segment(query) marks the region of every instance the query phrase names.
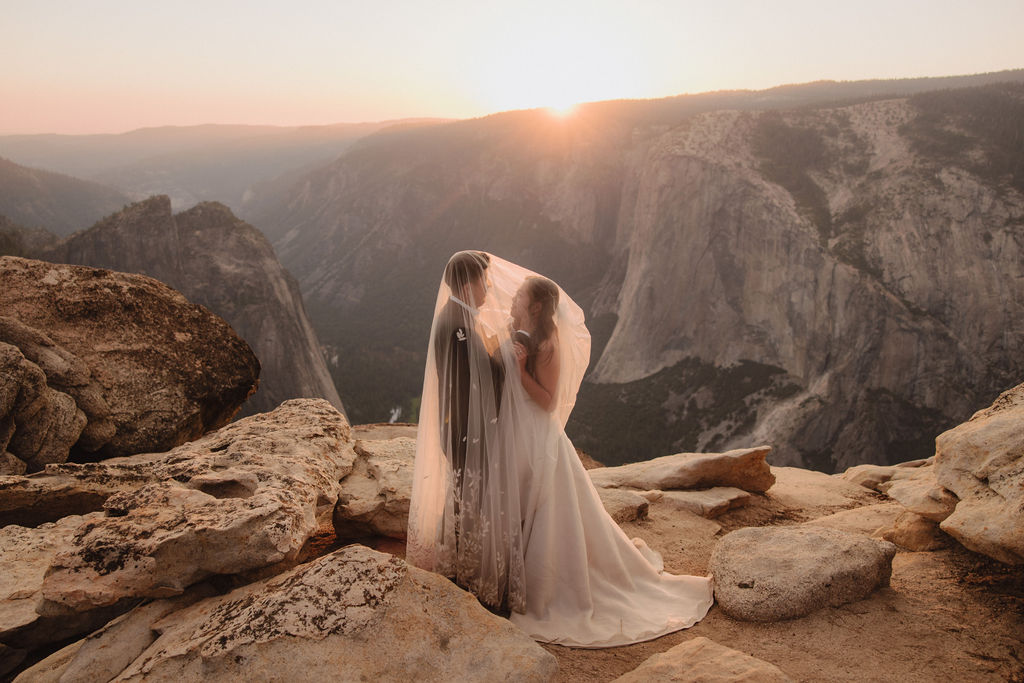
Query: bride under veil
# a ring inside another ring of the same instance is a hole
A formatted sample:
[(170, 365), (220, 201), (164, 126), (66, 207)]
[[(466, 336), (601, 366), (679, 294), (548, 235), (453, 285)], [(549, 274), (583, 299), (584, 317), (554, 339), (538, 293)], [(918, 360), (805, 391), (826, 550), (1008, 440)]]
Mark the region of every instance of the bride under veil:
[[(579, 647), (606, 647), (644, 641), (695, 624), (713, 604), (711, 578), (664, 574), (656, 553), (642, 554), (606, 512), (564, 429), (589, 360), (590, 340), (581, 308), (553, 282), (517, 265), (483, 252), (459, 252), (448, 262), (436, 300), (423, 386), (407, 544), (407, 561), (453, 578), (493, 609), (511, 611), (510, 619), (537, 640)], [(550, 385), (537, 395), (535, 373)], [(536, 373), (537, 358), (544, 358), (545, 373)]]

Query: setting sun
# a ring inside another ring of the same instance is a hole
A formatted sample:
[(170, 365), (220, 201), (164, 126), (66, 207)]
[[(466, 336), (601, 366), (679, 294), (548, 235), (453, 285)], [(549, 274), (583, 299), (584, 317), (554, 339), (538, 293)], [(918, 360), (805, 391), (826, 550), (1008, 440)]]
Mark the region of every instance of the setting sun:
[(571, 103), (567, 104), (563, 104), (548, 106), (547, 109), (551, 115), (560, 118), (565, 118), (570, 116), (576, 111), (576, 103)]

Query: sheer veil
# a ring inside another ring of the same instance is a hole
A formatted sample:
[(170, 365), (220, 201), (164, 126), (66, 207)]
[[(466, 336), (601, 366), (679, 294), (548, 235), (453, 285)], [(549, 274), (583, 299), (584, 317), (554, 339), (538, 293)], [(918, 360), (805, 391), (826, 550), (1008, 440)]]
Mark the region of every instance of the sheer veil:
[[(521, 431), (523, 412), (541, 410), (522, 391), (514, 350), (510, 311), (516, 292), (536, 273), (484, 252), (471, 251), (454, 254), (445, 268), (435, 304), (423, 382), (407, 546), (407, 560), (419, 567), (450, 576), (491, 608), (524, 612), (524, 573), (526, 488), (530, 475), (529, 439)], [(546, 419), (555, 420), (560, 431), (569, 417), (589, 360), (590, 340), (582, 309), (559, 288), (554, 334), (560, 369), (554, 404)]]

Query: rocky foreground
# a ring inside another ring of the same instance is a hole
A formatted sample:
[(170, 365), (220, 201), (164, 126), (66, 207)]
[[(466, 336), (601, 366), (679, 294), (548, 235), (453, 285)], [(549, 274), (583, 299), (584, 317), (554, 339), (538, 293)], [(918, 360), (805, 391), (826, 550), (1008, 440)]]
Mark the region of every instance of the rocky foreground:
[(149, 277), (0, 257), (0, 369), (0, 679), (21, 682), (307, 680), (642, 680), (1024, 680), (1024, 384), (1011, 389), (967, 422), (937, 437), (934, 457), (894, 466), (859, 465), (838, 476), (768, 464), (769, 446), (714, 453), (681, 453), (627, 465), (589, 470), (608, 512), (639, 544), (661, 552), (667, 572), (715, 576), (716, 607), (695, 627), (647, 643), (599, 651), (541, 646), (450, 581), (406, 564), (403, 557), (415, 446), (415, 426), (350, 426), (344, 415), (323, 399), (294, 399), (265, 412), (225, 425), (254, 387), (259, 363), (225, 322)]
[[(323, 400), (293, 400), (163, 453), (140, 454), (96, 463), (50, 465), (36, 475), (0, 477), (0, 500), (20, 522), (0, 528), (0, 667), (19, 681), (401, 679), (413, 674), (421, 680), (614, 680), (701, 680), (712, 671), (726, 680), (931, 680), (943, 676), (974, 680), (1017, 680), (1024, 675), (1020, 578), (1019, 501), (997, 508), (998, 491), (1020, 491), (1022, 449), (1004, 429), (1009, 422), (1022, 440), (1024, 384), (942, 438), (935, 458), (888, 468), (857, 468), (837, 476), (767, 465), (765, 446), (717, 454), (680, 454), (633, 465), (590, 470), (609, 511), (629, 533), (663, 554), (667, 571), (716, 577), (716, 607), (696, 627), (646, 643), (601, 651), (540, 646), (446, 579), (409, 566), (402, 560), (415, 440), (413, 427), (350, 427), (343, 416)], [(989, 488), (947, 490), (945, 471), (970, 472), (985, 467)], [(937, 498), (947, 517), (921, 530), (922, 515)], [(993, 523), (979, 530), (955, 515), (968, 519), (979, 506)], [(52, 499), (59, 518), (37, 503)], [(966, 544), (1003, 561), (992, 560), (966, 549)]]

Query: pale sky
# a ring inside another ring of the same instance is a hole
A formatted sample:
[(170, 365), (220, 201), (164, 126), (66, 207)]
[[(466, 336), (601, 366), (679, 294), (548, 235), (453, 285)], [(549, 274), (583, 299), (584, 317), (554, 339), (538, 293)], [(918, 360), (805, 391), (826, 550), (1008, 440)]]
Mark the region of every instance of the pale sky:
[(591, 0), (312, 0), (292, 2), (208, 0), (0, 0), (0, 133), (112, 133), (148, 126), (235, 123), (294, 125), (370, 121), (420, 116), (466, 118), (506, 110), (620, 98), (647, 98), (726, 89), (755, 89), (823, 79), (848, 80), (970, 74), (1024, 67), (1024, 0), (772, 0), (627, 1)]

